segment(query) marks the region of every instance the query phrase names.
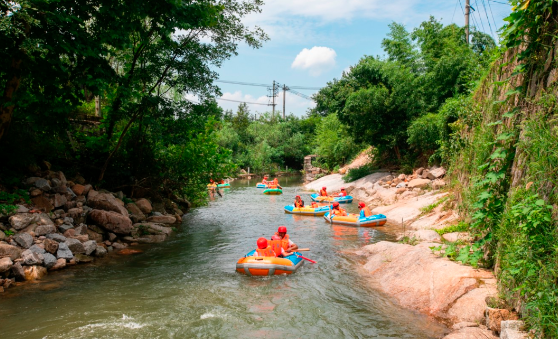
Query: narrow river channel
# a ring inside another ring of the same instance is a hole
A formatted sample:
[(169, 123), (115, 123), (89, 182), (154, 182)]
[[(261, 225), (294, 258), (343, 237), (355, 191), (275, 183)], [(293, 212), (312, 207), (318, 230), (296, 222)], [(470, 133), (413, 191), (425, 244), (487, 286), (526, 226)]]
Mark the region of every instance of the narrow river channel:
[[(144, 247), (145, 253), (133, 256), (109, 258), (91, 265), (52, 273), (42, 282), (9, 289), (0, 297), (0, 338), (302, 338), (440, 338), (445, 329), (423, 316), (402, 309), (370, 287), (366, 280), (356, 272), (358, 265), (350, 251), (363, 245), (383, 240), (393, 240), (392, 236), (376, 229), (332, 226), (319, 217), (302, 217), (285, 214), (282, 208), (303, 191), (299, 177), (281, 179), (285, 194), (278, 196), (267, 196), (255, 187), (256, 181), (236, 180), (223, 197), (211, 202), (209, 206), (196, 209), (186, 216), (182, 229), (177, 236), (166, 243)], [(235, 272), (235, 262), (256, 245), (256, 239), (261, 236), (270, 237), (280, 224), (287, 226), (291, 239), (301, 247), (309, 247), (308, 257), (317, 260), (318, 264), (307, 263), (294, 275), (257, 278), (244, 276)], [(301, 194), (307, 203), (311, 200), (308, 194)], [(356, 202), (347, 208), (355, 212)]]

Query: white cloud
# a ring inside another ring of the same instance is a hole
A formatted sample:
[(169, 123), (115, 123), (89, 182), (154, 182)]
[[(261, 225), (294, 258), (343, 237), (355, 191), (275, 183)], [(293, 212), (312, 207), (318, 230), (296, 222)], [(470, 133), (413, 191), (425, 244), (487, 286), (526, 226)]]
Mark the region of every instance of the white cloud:
[(296, 69), (308, 70), (311, 76), (318, 76), (322, 73), (335, 67), (337, 54), (332, 48), (315, 46), (310, 49), (304, 48), (296, 57), (291, 66), (291, 68)]

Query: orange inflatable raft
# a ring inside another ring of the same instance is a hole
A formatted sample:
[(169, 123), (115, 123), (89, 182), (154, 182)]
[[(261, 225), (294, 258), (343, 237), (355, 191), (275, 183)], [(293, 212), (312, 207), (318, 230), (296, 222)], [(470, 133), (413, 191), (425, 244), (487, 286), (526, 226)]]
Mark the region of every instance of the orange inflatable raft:
[(238, 273), (245, 274), (249, 276), (268, 276), (284, 274), (291, 274), (297, 271), (299, 267), (303, 265), (304, 262), (297, 252), (284, 258), (272, 257), (263, 257), (255, 256), (255, 250), (253, 250), (244, 257), (239, 259), (236, 265), (236, 270)]

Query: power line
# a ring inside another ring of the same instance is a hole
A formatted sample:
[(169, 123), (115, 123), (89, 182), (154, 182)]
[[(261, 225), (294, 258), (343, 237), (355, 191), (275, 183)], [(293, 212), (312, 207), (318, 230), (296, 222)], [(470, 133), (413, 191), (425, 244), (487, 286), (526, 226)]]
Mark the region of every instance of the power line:
[[(494, 18), (493, 12), (491, 8), (490, 1), (487, 0), (488, 5), (491, 13), (492, 19), (496, 30), (497, 25)], [(498, 38), (499, 40), (499, 35)]]
[(483, 5), (485, 12), (488, 23), (492, 36), (493, 37), (494, 37), (494, 33), (493, 33), (489, 18), (488, 19), (488, 15), (484, 1), (485, 0), (481, 0), (481, 2)]
[[(215, 80), (215, 82), (231, 84), (260, 87), (272, 87), (268, 84), (255, 83), (238, 81), (226, 80)], [(322, 87), (318, 87), (298, 86), (290, 86), (288, 87), (300, 90), (320, 90), (321, 88)]]
[(456, 1), (456, 3), (452, 17), (451, 23), (452, 22), (453, 24), (454, 20), (454, 17), (456, 12), (458, 1)]
[(492, 2), (505, 5), (509, 5), (509, 3), (502, 2), (493, 0), (489, 0), (487, 1)]
[(220, 98), (216, 98), (216, 100), (220, 100), (234, 102), (250, 104), (263, 105), (267, 106), (270, 104), (261, 103), (249, 102), (236, 100)]
[[(479, 19), (481, 23), (483, 31), (484, 32), (486, 32), (486, 30), (483, 23), (482, 18), (482, 17), (479, 13), (478, 16), (479, 14)], [(477, 0), (475, 0), (476, 7), (479, 8)], [(476, 13), (476, 10), (475, 11)]]

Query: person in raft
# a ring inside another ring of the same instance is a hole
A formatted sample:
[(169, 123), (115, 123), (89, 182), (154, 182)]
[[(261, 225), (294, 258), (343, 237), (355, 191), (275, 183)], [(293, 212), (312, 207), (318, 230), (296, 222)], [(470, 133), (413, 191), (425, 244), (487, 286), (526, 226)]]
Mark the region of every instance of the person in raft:
[(268, 242), (266, 238), (260, 237), (257, 241), (257, 247), (256, 251), (255, 256), (266, 257), (276, 257), (276, 255), (271, 246), (268, 246)]
[(289, 235), (287, 233), (287, 228), (284, 226), (280, 226), (279, 225), (278, 230), (275, 234), (276, 236), (280, 237), (281, 241), (281, 245), (285, 252), (292, 252), (298, 249), (298, 246), (295, 244), (289, 239)]
[(268, 176), (264, 176), (262, 182), (260, 183), (267, 185), (268, 185), (268, 180), (267, 182)]
[(270, 246), (274, 252), (277, 257), (285, 257), (292, 254), (292, 252), (286, 251), (283, 247), (283, 242), (280, 236), (276, 235), (272, 235), (270, 243), (269, 241)]
[(338, 202), (334, 202), (332, 205), (332, 215), (337, 216), (347, 216), (346, 210), (340, 207), (340, 206)]
[(343, 197), (347, 196), (347, 193), (345, 188), (343, 187), (341, 187), (340, 191), (341, 189), (340, 193), (335, 194), (335, 196), (339, 197)]
[(358, 206), (359, 204), (360, 213), (359, 217), (362, 218), (368, 217), (372, 215), (372, 213), (368, 207), (367, 208), (364, 202), (359, 202)]
[(322, 187), (322, 189), (320, 191), (319, 195), (322, 196), (326, 197), (328, 196), (327, 192), (326, 187)]
[(304, 202), (298, 194), (295, 198), (294, 204), (295, 208), (300, 208), (304, 207)]

